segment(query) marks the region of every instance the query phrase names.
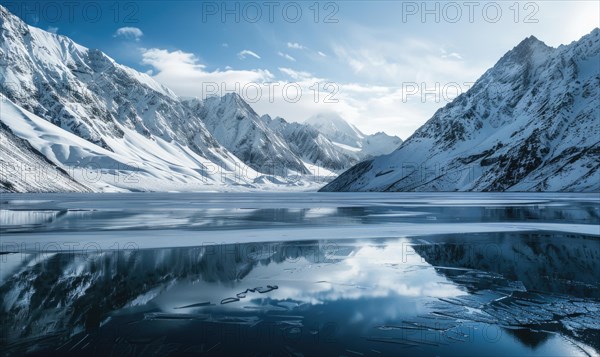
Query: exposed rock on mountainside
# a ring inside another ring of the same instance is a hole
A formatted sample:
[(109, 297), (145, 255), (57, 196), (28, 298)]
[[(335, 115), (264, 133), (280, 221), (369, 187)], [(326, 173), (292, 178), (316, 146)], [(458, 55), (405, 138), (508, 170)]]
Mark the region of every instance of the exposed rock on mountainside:
[(506, 54), (476, 82), (472, 88), (441, 109), (394, 152), (357, 165), (344, 173), (321, 190), (326, 191), (600, 191), (600, 54), (600, 29), (596, 29), (578, 41), (555, 48), (549, 47), (534, 37), (527, 38)]

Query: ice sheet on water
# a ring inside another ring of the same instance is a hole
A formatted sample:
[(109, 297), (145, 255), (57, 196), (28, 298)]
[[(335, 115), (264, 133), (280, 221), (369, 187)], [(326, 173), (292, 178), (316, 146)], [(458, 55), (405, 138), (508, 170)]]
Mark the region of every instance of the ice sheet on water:
[(235, 297), (229, 297), (222, 300), (221, 299), (221, 304), (226, 304), (239, 301), (242, 299), (246, 298), (249, 293), (258, 293), (262, 294), (278, 289), (278, 285), (266, 285), (266, 287), (261, 286), (253, 288), (249, 288), (243, 291), (244, 292), (237, 293)]
[[(600, 330), (600, 302), (595, 300), (580, 299), (576, 297), (524, 291), (520, 289), (516, 289), (506, 296), (499, 298), (497, 293), (487, 291), (451, 298), (441, 298), (429, 305), (434, 314), (453, 318), (458, 320), (500, 325), (507, 328), (527, 327), (548, 331), (555, 331), (567, 330), (576, 334), (584, 331), (595, 330)], [(502, 282), (498, 285), (505, 286)]]
[[(589, 230), (598, 226), (598, 205), (586, 201), (547, 197), (545, 210), (526, 205), (482, 207), (423, 206), (424, 216), (388, 216), (384, 213), (411, 211), (400, 202), (426, 201), (427, 194), (402, 201), (402, 195), (364, 195), (361, 202), (355, 195), (307, 196), (280, 195), (185, 196), (122, 196), (124, 210), (113, 218), (115, 200), (94, 196), (94, 200), (55, 202), (39, 208), (60, 210), (87, 209), (87, 216), (63, 215), (47, 224), (54, 233), (32, 229), (3, 238), (3, 249), (12, 239), (28, 243), (80, 238), (101, 243), (102, 252), (35, 254), (4, 254), (0, 272), (10, 271), (0, 286), (0, 294), (7, 307), (4, 324), (16, 332), (31, 331), (11, 338), (13, 342), (75, 324), (78, 330), (65, 332), (71, 337), (103, 316), (113, 316), (101, 330), (127, 329), (121, 338), (146, 338), (147, 332), (168, 333), (170, 326), (192, 326), (186, 331), (213, 330), (219, 324), (235, 324), (251, 332), (270, 332), (269, 325), (292, 336), (301, 332), (310, 339), (327, 337), (321, 322), (334, 321), (344, 328), (342, 349), (328, 355), (340, 355), (345, 349), (369, 355), (371, 347), (389, 356), (398, 346), (438, 353), (451, 343), (467, 349), (473, 346), (468, 328), (497, 327), (517, 336), (516, 340), (506, 339), (493, 347), (507, 351), (519, 345), (529, 348), (523, 334), (541, 335), (546, 347), (535, 351), (542, 355), (558, 344), (586, 343), (600, 351), (593, 338), (599, 335), (600, 296), (597, 289), (600, 255), (598, 235), (578, 234), (574, 224)], [(139, 242), (138, 248), (189, 246), (197, 247), (110, 251), (110, 246), (120, 239)], [(119, 220), (133, 229), (125, 231), (103, 229)], [(174, 225), (168, 234), (156, 228), (164, 224)], [(329, 207), (318, 215), (311, 214), (314, 206)], [(80, 342), (84, 336), (75, 336), (67, 349)], [(29, 209), (22, 201), (14, 209)], [(98, 311), (89, 311), (88, 306), (98, 306)], [(212, 340), (205, 350), (213, 347), (217, 341)], [(394, 200), (394, 205), (381, 204)], [(10, 263), (19, 257), (19, 264)]]
[[(509, 232), (559, 232), (600, 236), (599, 213), (594, 200), (587, 196), (568, 194), (537, 194), (517, 195), (480, 194), (460, 195), (445, 193), (433, 194), (334, 194), (250, 194), (128, 194), (75, 196), (69, 195), (32, 195), (30, 201), (8, 195), (0, 219), (3, 223), (0, 228), (6, 242), (32, 247), (50, 242), (57, 243), (45, 248), (54, 251), (78, 249), (70, 243), (79, 242), (81, 247), (88, 242), (111, 242), (103, 250), (111, 246), (120, 247), (133, 241), (138, 248), (162, 248), (200, 246), (212, 243), (267, 242), (298, 241), (310, 239), (364, 239), (410, 237), (423, 237), (431, 235)], [(247, 252), (259, 259), (268, 259), (269, 251)], [(415, 214), (414, 206), (418, 206), (419, 214)], [(543, 200), (545, 209), (538, 208)]]
[(177, 309), (183, 309), (199, 307), (212, 306), (210, 305), (214, 306), (214, 304), (212, 304), (209, 302), (199, 302), (201, 303), (196, 303), (188, 305), (177, 307), (174, 308)]

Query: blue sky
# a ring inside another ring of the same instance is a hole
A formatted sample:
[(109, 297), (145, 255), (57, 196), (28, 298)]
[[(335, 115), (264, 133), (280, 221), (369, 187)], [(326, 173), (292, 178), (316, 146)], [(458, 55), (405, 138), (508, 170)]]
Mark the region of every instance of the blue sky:
[(312, 115), (329, 112), (339, 114), (366, 132), (384, 131), (406, 138), (458, 93), (464, 91), (505, 53), (527, 36), (534, 35), (551, 46), (569, 43), (588, 33), (600, 23), (598, 1), (551, 1), (529, 2), (502, 1), (490, 2), (329, 1), (315, 2), (243, 1), (168, 1), (36, 2), (0, 1), (3, 5), (31, 25), (67, 36), (87, 47), (100, 49), (121, 63), (147, 73), (182, 96), (203, 96), (237, 89), (259, 113), (300, 121)]

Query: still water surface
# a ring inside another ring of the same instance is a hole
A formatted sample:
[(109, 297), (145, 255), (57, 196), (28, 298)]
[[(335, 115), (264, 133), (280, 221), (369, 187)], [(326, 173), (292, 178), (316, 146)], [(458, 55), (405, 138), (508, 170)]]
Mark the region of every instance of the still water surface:
[(598, 355), (600, 348), (600, 199), (597, 195), (515, 194), (209, 194), (143, 194), (62, 195), (1, 195), (0, 244), (1, 353), (7, 355), (35, 354), (88, 355), (271, 355), (338, 356), (528, 355), (549, 356)]

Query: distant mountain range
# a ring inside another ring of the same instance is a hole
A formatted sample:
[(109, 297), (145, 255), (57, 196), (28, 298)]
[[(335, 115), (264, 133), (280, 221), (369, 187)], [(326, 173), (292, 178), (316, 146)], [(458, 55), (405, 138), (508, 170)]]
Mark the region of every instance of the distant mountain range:
[(32, 192), (47, 191), (167, 191), (316, 189), (341, 173), (339, 177), (323, 187), (325, 191), (600, 191), (600, 29), (596, 29), (578, 41), (556, 48), (549, 47), (534, 37), (527, 38), (505, 55), (475, 83), (472, 88), (441, 109), (406, 141), (383, 133), (367, 135), (335, 114), (319, 114), (300, 123), (258, 114), (237, 94), (204, 99), (183, 99), (147, 75), (117, 63), (101, 51), (82, 47), (68, 38), (29, 26), (0, 5), (0, 191)]
[(506, 54), (467, 91), (438, 111), (394, 152), (358, 164), (324, 187), (321, 191), (571, 191), (600, 192), (600, 29), (596, 28), (578, 41), (553, 49), (534, 37), (527, 38)]
[[(364, 137), (352, 147), (343, 147), (313, 125), (286, 122), (282, 119), (258, 115), (237, 93), (204, 100), (183, 99), (148, 76), (117, 63), (101, 51), (80, 46), (68, 38), (31, 27), (0, 5), (0, 80), (2, 136), (0, 191), (151, 191), (192, 190), (316, 188), (323, 183), (322, 178), (330, 179), (365, 158), (393, 151), (401, 143), (398, 138), (380, 134), (382, 146), (370, 151)], [(335, 125), (349, 125), (339, 119)]]
[(369, 158), (390, 153), (389, 148), (398, 148), (403, 141), (395, 136), (390, 136), (382, 132), (370, 135), (366, 135), (353, 125), (347, 122), (337, 114), (318, 114), (306, 120), (305, 123), (314, 127), (337, 146), (345, 150), (349, 153), (354, 153), (359, 161)]

